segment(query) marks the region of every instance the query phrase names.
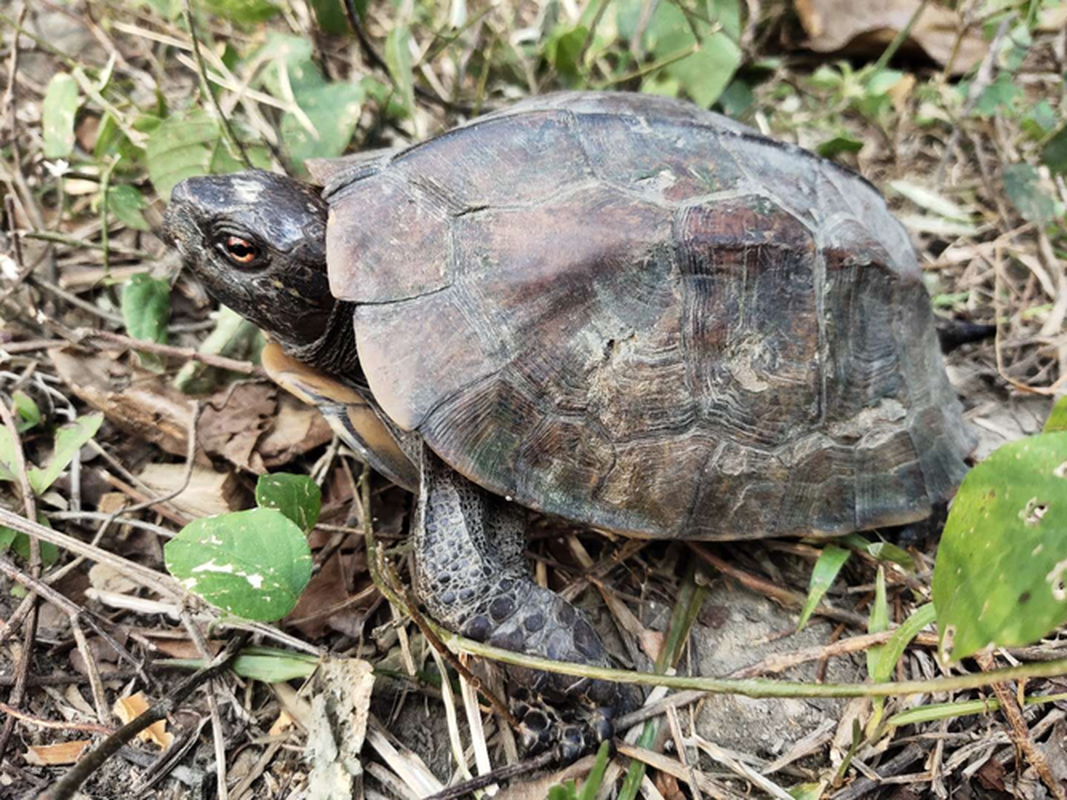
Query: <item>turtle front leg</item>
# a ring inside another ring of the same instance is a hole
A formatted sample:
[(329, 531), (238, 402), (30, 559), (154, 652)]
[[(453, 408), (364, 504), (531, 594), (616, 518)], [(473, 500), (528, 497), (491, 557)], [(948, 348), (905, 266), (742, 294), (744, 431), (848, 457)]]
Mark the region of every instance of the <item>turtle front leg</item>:
[[(533, 581), (522, 557), (525, 513), (461, 477), (424, 446), (421, 459), (421, 481), (414, 529), (415, 591), (432, 616), (448, 628), (467, 637), (503, 648), (558, 660), (609, 667), (609, 656), (593, 627), (573, 605)], [(616, 684), (519, 668), (508, 668), (509, 678), (524, 689), (513, 696), (513, 708), (523, 724), (524, 745), (532, 751), (558, 746), (560, 758), (569, 761), (613, 733), (613, 717), (627, 711), (632, 701)], [(575, 704), (587, 707), (584, 723), (571, 724)], [(558, 719), (538, 701), (542, 699), (561, 706)]]

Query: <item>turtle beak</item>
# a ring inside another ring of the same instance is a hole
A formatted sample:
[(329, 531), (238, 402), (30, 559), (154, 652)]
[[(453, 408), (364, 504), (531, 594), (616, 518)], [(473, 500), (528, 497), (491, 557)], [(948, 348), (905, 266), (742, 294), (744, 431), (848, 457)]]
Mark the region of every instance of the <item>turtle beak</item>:
[(182, 181), (172, 189), (170, 201), (164, 215), (161, 233), (167, 244), (180, 250), (196, 227), (194, 220), (196, 204), (194, 200), (195, 196), (194, 185), (196, 178), (189, 178)]

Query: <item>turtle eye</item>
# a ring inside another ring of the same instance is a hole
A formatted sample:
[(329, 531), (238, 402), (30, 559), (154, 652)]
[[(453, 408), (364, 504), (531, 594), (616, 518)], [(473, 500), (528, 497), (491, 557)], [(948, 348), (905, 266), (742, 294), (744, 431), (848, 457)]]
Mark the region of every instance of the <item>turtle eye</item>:
[(246, 267), (253, 265), (260, 260), (260, 248), (248, 240), (237, 235), (227, 235), (219, 243), (220, 249), (229, 261), (237, 266)]

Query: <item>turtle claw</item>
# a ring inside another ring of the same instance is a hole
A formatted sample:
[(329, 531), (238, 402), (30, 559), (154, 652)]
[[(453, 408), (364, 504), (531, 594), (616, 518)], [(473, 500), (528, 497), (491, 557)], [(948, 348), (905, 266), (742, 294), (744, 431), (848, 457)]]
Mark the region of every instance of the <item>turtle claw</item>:
[(519, 732), (523, 750), (528, 757), (551, 750), (560, 764), (568, 764), (597, 749), (602, 741), (612, 741), (615, 732), (614, 719), (629, 709), (625, 692), (617, 692), (618, 705), (599, 705), (577, 702), (573, 697), (560, 708), (547, 701), (544, 696), (525, 688), (519, 688), (513, 693), (511, 701), (512, 709), (520, 724)]

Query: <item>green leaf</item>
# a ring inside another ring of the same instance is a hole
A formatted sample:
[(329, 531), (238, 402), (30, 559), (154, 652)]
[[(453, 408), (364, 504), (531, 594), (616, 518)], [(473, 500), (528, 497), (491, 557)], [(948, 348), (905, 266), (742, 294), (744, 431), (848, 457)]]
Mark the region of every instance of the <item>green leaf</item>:
[[(875, 588), (875, 596), (871, 609), (868, 625), (868, 633), (880, 633), (888, 630), (888, 612), (886, 592), (885, 575), (883, 566), (879, 565), (877, 572)], [(866, 654), (866, 659), (868, 675), (873, 676), (879, 669), (884, 648), (884, 644), (868, 647)], [(869, 732), (875, 730), (882, 716), (884, 708), (884, 697), (872, 698), (873, 712), (868, 725)]]
[(1011, 73), (1002, 71), (993, 82), (982, 90), (974, 107), (973, 114), (984, 117), (991, 117), (999, 111), (1009, 109), (1016, 97), (1020, 95), (1021, 91), (1015, 82), (1015, 78)]
[(150, 230), (150, 226), (141, 212), (148, 207), (140, 192), (133, 186), (121, 184), (110, 187), (107, 194), (108, 198), (108, 211), (127, 227), (137, 230), (145, 231)]
[(20, 434), (35, 427), (40, 424), (42, 417), (40, 410), (35, 401), (27, 394), (20, 389), (12, 393), (13, 409), (18, 418), (16, 425), (17, 430)]
[(50, 80), (41, 109), (42, 119), (43, 154), (47, 159), (64, 158), (71, 155), (75, 143), (74, 128), (75, 115), (79, 106), (79, 88), (77, 82), (70, 74), (58, 73)]
[(203, 0), (203, 4), (216, 14), (238, 24), (252, 24), (265, 22), (279, 13), (280, 8), (267, 0)]
[(310, 531), (318, 521), (321, 508), (321, 490), (309, 476), (281, 473), (259, 476), (255, 492), (257, 506), (278, 510), (305, 532)]
[(1062, 432), (1067, 431), (1067, 395), (1064, 395), (1056, 401), (1043, 428), (1044, 433)]
[(889, 680), (896, 666), (910, 642), (926, 627), (935, 622), (936, 616), (936, 611), (933, 603), (928, 603), (915, 610), (894, 632), (890, 638), (882, 647), (876, 668), (871, 672), (872, 682), (885, 682)]
[(820, 156), (831, 159), (842, 153), (854, 153), (859, 152), (862, 148), (864, 143), (860, 140), (854, 138), (846, 134), (835, 136), (819, 145), (815, 150)]
[(147, 271), (133, 275), (123, 289), (121, 301), (122, 312), (129, 335), (140, 340), (158, 343), (165, 343), (167, 339), (167, 324), (170, 313), (170, 287), (167, 280), (154, 278)]
[[(658, 5), (646, 32), (645, 44), (657, 60), (668, 60), (696, 48), (692, 53), (664, 67), (663, 71), (676, 80), (681, 87), (694, 102), (704, 107), (710, 107), (728, 86), (741, 62), (742, 54), (735, 42), (740, 23), (739, 8), (733, 0), (719, 0), (715, 2), (697, 2), (698, 15), (691, 15), (688, 19), (677, 3), (663, 2)], [(705, 19), (718, 23), (713, 28)], [(694, 35), (694, 28), (700, 38)]]
[(915, 568), (914, 560), (908, 552), (900, 547), (887, 542), (869, 540), (859, 533), (854, 533), (840, 538), (838, 541), (862, 551), (874, 558), (879, 560), (892, 562), (902, 567), (909, 572), (913, 572)]
[(1057, 121), (1056, 113), (1047, 100), (1041, 100), (1028, 110), (1020, 122), (1020, 126), (1030, 139), (1041, 139), (1056, 127)]
[(168, 571), (189, 590), (213, 605), (240, 617), (261, 621), (272, 621), (282, 618), (294, 608), (311, 575), (311, 554), (304, 534), (289, 518), (274, 509), (260, 508), (193, 521), (163, 548)]
[(885, 95), (897, 85), (904, 76), (904, 73), (894, 70), (887, 70), (883, 69), (873, 73), (868, 77), (864, 85), (865, 93), (868, 97), (880, 97)]
[(813, 569), (809, 584), (809, 591), (801, 613), (797, 628), (798, 632), (804, 628), (818, 604), (834, 581), (850, 555), (850, 551), (833, 545), (827, 545), (822, 551)]
[(281, 683), (296, 679), (305, 679), (315, 672), (318, 665), (318, 659), (306, 655), (278, 650), (276, 653), (243, 651), (236, 656), (229, 668), (240, 677), (261, 681), (267, 683)]
[[(228, 152), (219, 123), (202, 110), (196, 110), (186, 114), (169, 117), (150, 134), (146, 147), (146, 158), (149, 175), (158, 193), (167, 198), (175, 185), (185, 178), (210, 173), (224, 173), (242, 170), (244, 166), (237, 156)], [(265, 147), (254, 145), (246, 148), (253, 166), (263, 169), (270, 168), (270, 156)]]
[[(240, 677), (271, 683), (278, 683), (307, 678), (318, 668), (320, 659), (314, 656), (266, 646), (248, 646), (241, 651), (228, 667)], [(190, 658), (176, 658), (172, 659), (159, 659), (154, 662), (162, 668), (170, 668), (196, 670), (203, 668), (205, 664), (204, 659)]]
[(280, 130), (285, 149), (292, 163), (301, 167), (308, 158), (332, 158), (343, 154), (352, 137), (359, 119), (365, 94), (359, 85), (347, 83), (332, 83), (304, 91), (298, 98), (300, 107), (314, 126), (318, 137), (314, 137), (301, 123), (294, 113), (286, 113), (281, 119)]
[(1007, 164), (1002, 171), (1002, 178), (1005, 192), (1020, 213), (1027, 221), (1042, 225), (1049, 223), (1054, 218), (1056, 210), (1054, 201), (1041, 187), (1038, 171), (1028, 163)]
[(722, 33), (717, 33), (707, 39), (697, 52), (667, 68), (671, 75), (677, 79), (690, 98), (698, 105), (708, 108), (716, 101), (730, 82), (742, 59), (742, 53), (733, 40)]
[(17, 462), (15, 454), (15, 444), (14, 439), (6, 426), (0, 425), (0, 480), (7, 481), (12, 481), (16, 480), (15, 466)]
[(1067, 620), (1067, 432), (1040, 434), (1005, 444), (966, 476), (953, 503), (938, 551), (932, 586), (941, 640), (939, 649), (942, 661), (957, 661), (990, 646), (1014, 646), (1032, 643)]
[(343, 0), (309, 0), (320, 29), (326, 33), (334, 35), (346, 35), (349, 31), (348, 25), (343, 6)]
[(414, 88), (410, 47), (410, 35), (407, 27), (403, 25), (396, 25), (390, 31), (385, 42), (384, 56), (389, 72), (395, 82), (402, 101), (408, 113), (412, 112), (414, 108)]
[(726, 115), (735, 118), (741, 118), (755, 103), (755, 96), (748, 81), (736, 77), (719, 96), (718, 101)]
[(605, 741), (600, 744), (593, 767), (582, 787), (578, 800), (595, 800), (600, 790), (609, 761), (610, 742)]
[(31, 487), (37, 495), (42, 494), (54, 483), (73, 460), (79, 451), (98, 431), (105, 417), (99, 412), (77, 417), (74, 421), (58, 428), (55, 435), (54, 450), (48, 466), (44, 470), (34, 467), (29, 468), (27, 475)]
[[(13, 551), (28, 564), (31, 556), (30, 537), (26, 534), (18, 532), (4, 526), (0, 526), (0, 552), (9, 544)], [(46, 568), (50, 567), (58, 561), (59, 557), (58, 547), (50, 542), (40, 541), (40, 555), (42, 565)], [(46, 516), (38, 515), (38, 523), (51, 529), (51, 525)], [(14, 535), (9, 537), (5, 535), (7, 533)]]
[[(167, 340), (167, 324), (170, 313), (170, 288), (167, 280), (154, 278), (147, 272), (134, 274), (124, 287), (121, 298), (121, 308), (128, 334), (136, 339), (164, 344)], [(143, 367), (157, 373), (163, 371), (163, 362), (156, 354), (139, 351), (137, 355)]]
[(581, 80), (581, 66), (578, 61), (582, 53), (582, 48), (588, 36), (589, 32), (585, 26), (579, 25), (573, 28), (560, 27), (547, 41), (544, 48), (545, 57), (553, 66), (561, 78), (569, 85), (574, 86)]
[(256, 53), (255, 60), (266, 60), (270, 64), (263, 70), (261, 84), (274, 97), (284, 100), (291, 99), (283, 85), (287, 81), (293, 97), (299, 102), (306, 92), (317, 90), (326, 83), (319, 68), (314, 62), (312, 42), (307, 38), (273, 32), (268, 35), (265, 45)]
[[(875, 596), (872, 606), (868, 624), (868, 633), (880, 633), (888, 630), (888, 612), (884, 568), (879, 566), (877, 572), (875, 588)], [(869, 647), (866, 655), (868, 674), (872, 675), (876, 672), (883, 645)]]
[(1058, 131), (1045, 145), (1042, 150), (1041, 157), (1042, 162), (1054, 173), (1061, 174), (1067, 174), (1067, 125)]
[(825, 787), (823, 783), (815, 783), (813, 782), (794, 785), (786, 789), (787, 793), (797, 800), (818, 800), (822, 797)]

